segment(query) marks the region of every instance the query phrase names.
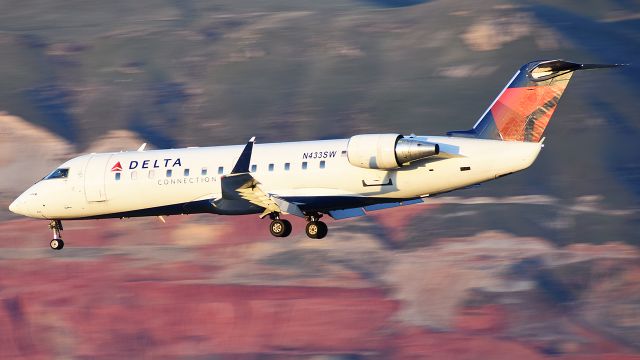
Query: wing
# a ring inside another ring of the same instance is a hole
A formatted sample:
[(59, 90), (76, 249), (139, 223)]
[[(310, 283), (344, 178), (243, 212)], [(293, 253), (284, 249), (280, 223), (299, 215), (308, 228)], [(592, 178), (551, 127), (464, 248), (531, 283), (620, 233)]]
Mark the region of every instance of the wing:
[(231, 173), (221, 178), (222, 195), (223, 199), (232, 200), (236, 200), (243, 199), (253, 204), (265, 208), (260, 217), (264, 217), (272, 213), (284, 213), (302, 217), (305, 216), (297, 205), (280, 198), (275, 195), (267, 193), (260, 188), (260, 184), (249, 172), (249, 166), (255, 138), (253, 137), (249, 141), (243, 150), (238, 160)]

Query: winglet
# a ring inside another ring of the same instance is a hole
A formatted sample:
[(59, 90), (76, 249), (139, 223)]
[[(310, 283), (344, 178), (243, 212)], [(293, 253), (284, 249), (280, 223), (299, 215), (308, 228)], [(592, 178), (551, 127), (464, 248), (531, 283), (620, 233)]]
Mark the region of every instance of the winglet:
[(249, 169), (252, 152), (253, 146), (255, 142), (255, 137), (252, 137), (246, 145), (236, 163), (231, 173), (232, 174), (248, 173)]

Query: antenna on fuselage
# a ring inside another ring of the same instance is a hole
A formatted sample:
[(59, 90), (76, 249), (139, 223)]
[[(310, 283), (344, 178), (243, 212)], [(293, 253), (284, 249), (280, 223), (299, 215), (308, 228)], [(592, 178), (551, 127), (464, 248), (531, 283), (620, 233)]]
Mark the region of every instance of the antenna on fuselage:
[(146, 147), (147, 143), (143, 143), (137, 150), (139, 152), (140, 152), (144, 151), (145, 147)]

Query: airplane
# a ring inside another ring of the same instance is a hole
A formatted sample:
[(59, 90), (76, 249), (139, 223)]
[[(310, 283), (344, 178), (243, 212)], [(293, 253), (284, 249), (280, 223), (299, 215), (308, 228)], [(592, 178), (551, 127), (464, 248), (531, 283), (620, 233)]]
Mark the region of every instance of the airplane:
[(54, 232), (49, 246), (57, 251), (65, 246), (61, 236), (63, 220), (121, 218), (206, 213), (226, 215), (254, 214), (271, 219), (269, 230), (274, 237), (286, 237), (292, 232), (292, 225), (283, 215), (306, 218), (306, 236), (315, 239), (324, 238), (328, 232), (327, 224), (320, 220), (325, 214), (337, 220), (365, 215), (372, 211), (420, 203), (429, 197), (496, 179), (529, 168), (543, 148), (543, 134), (573, 73), (578, 70), (616, 67), (620, 64), (582, 64), (559, 60), (539, 60), (522, 66), (470, 130), (446, 132), (446, 136), (406, 136), (394, 133), (356, 135), (343, 139), (257, 144), (252, 137), (245, 145), (202, 147), (145, 151), (144, 143), (137, 151), (85, 154), (67, 161), (29, 188), (10, 204), (9, 211), (33, 218), (50, 220), (49, 228)]

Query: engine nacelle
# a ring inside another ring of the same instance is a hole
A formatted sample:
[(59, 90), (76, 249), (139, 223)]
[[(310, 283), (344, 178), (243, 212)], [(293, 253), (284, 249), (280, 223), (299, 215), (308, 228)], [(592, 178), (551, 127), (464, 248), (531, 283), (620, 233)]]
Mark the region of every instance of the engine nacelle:
[(351, 164), (362, 168), (379, 169), (393, 169), (398, 168), (405, 164), (439, 154), (439, 145), (412, 138), (406, 138), (398, 134), (367, 134), (365, 135), (357, 135), (350, 138), (347, 149), (347, 153), (348, 159)]

